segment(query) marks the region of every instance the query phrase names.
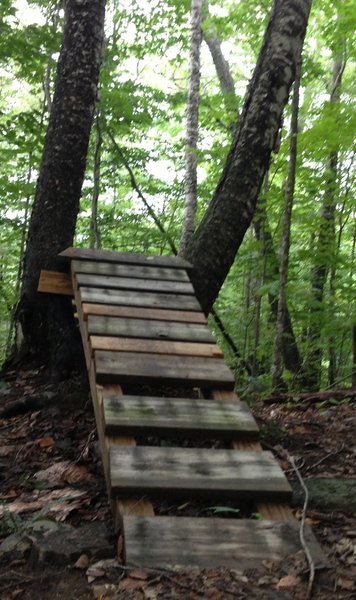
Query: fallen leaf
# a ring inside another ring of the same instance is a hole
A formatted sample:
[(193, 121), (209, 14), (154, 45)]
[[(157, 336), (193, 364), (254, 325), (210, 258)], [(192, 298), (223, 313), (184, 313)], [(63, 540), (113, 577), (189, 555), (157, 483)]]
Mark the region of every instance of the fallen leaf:
[(338, 586), (342, 588), (347, 590), (351, 590), (354, 588), (354, 584), (355, 584), (354, 580), (347, 579), (342, 577), (339, 577), (336, 582)]
[(45, 437), (37, 439), (34, 443), (38, 445), (41, 448), (49, 448), (54, 446), (55, 444), (55, 442), (53, 438), (49, 436), (50, 437)]
[(82, 554), (77, 560), (74, 565), (75, 568), (82, 569), (87, 569), (89, 564), (89, 559), (88, 555), (84, 554)]
[(300, 578), (293, 575), (287, 575), (283, 577), (282, 577), (277, 584), (276, 588), (291, 588), (295, 587), (300, 584), (301, 580)]
[(14, 452), (17, 448), (17, 446), (5, 445), (1, 445), (0, 448), (0, 457), (7, 457), (14, 453)]
[(143, 580), (133, 579), (129, 577), (120, 582), (118, 588), (120, 590), (129, 591), (133, 591), (141, 589), (146, 585), (147, 585), (147, 582)]
[(148, 578), (148, 574), (145, 571), (137, 569), (129, 572), (129, 577), (133, 578), (134, 579), (146, 580)]

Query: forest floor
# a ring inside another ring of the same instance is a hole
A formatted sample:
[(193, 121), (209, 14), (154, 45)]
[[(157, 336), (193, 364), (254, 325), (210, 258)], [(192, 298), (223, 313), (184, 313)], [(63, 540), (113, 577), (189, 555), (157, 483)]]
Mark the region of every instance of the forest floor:
[[(62, 600), (122, 599), (158, 600), (181, 598), (191, 600), (203, 598), (218, 600), (223, 599), (306, 600), (309, 571), (303, 551), (279, 564), (266, 560), (254, 569), (244, 572), (221, 569), (181, 573), (158, 571), (127, 570), (117, 562), (114, 537), (104, 542), (103, 530), (114, 531), (107, 499), (96, 437), (94, 419), (88, 394), (79, 380), (74, 379), (57, 385), (55, 394), (43, 369), (29, 368), (21, 371), (4, 373), (0, 381), (0, 412), (17, 405), (26, 397), (36, 398), (31, 407), (22, 406), (23, 414), (0, 418), (0, 542), (5, 539), (0, 548), (0, 599), (5, 600), (19, 599)], [(310, 524), (329, 563), (329, 568), (316, 571), (311, 597), (319, 600), (356, 599), (356, 534), (355, 487), (352, 495), (347, 485), (356, 483), (355, 438), (356, 423), (355, 404), (329, 402), (317, 406), (304, 401), (298, 405), (274, 404), (267, 406), (257, 399), (252, 409), (261, 427), (263, 445), (274, 452), (286, 474), (292, 481), (298, 478), (287, 457), (292, 455), (298, 472), (311, 491), (317, 480), (333, 483), (335, 488), (326, 488), (321, 495), (311, 492), (306, 511), (306, 521)], [(64, 537), (54, 550), (41, 544), (40, 532)], [(295, 511), (298, 518), (302, 516), (303, 496), (295, 498)], [(339, 500), (333, 492), (346, 483), (346, 489)], [(49, 399), (43, 407), (39, 400), (46, 392)]]

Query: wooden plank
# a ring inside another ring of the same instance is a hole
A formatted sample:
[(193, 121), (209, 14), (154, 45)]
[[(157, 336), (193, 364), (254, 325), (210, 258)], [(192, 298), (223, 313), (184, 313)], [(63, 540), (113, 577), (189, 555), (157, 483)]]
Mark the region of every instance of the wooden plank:
[(242, 501), (264, 499), (287, 501), (292, 497), (292, 489), (271, 452), (254, 452), (229, 450), (164, 447), (122, 447), (111, 447), (110, 458), (111, 489), (112, 495), (149, 495), (171, 497), (199, 497), (220, 502), (225, 499)]
[(111, 262), (122, 264), (145, 265), (152, 265), (156, 266), (183, 269), (187, 269), (188, 270), (193, 268), (192, 264), (185, 260), (179, 257), (173, 256), (149, 255), (133, 253), (123, 253), (111, 251), (82, 248), (77, 248), (69, 247), (61, 252), (59, 256), (63, 258), (71, 260), (74, 259), (98, 261)]
[(136, 338), (124, 338), (104, 336), (91, 336), (89, 341), (92, 353), (97, 350), (151, 353), (170, 355), (174, 356), (178, 355), (208, 357), (223, 358), (223, 352), (214, 344), (182, 342), (179, 341), (151, 340)]
[(176, 356), (174, 360), (169, 356), (153, 354), (103, 351), (96, 351), (94, 354), (97, 378), (98, 383), (126, 383), (130, 382), (141, 383), (153, 383), (160, 384), (165, 383), (185, 385), (190, 387), (201, 386), (208, 388), (216, 387), (218, 383), (220, 388), (233, 389), (234, 381), (232, 374), (221, 359), (180, 356)]
[(207, 320), (205, 316), (202, 312), (197, 312), (159, 309), (128, 306), (120, 306), (104, 304), (97, 304), (83, 303), (82, 308), (83, 314), (83, 318), (87, 319), (89, 314), (115, 317), (132, 318), (141, 318), (160, 321), (185, 322), (207, 324)]
[(46, 270), (41, 270), (37, 291), (44, 293), (49, 293), (65, 295), (73, 295), (73, 290), (71, 278), (70, 274), (66, 273), (50, 271)]
[(97, 275), (77, 273), (76, 276), (78, 286), (92, 287), (97, 288), (111, 289), (153, 292), (168, 293), (180, 295), (194, 295), (194, 290), (192, 284), (189, 282), (157, 280), (151, 279), (143, 279), (118, 277), (101, 275)]
[(180, 437), (212, 437), (220, 439), (230, 439), (232, 435), (238, 435), (242, 439), (258, 439), (258, 427), (247, 406), (243, 403), (223, 403), (216, 401), (178, 398), (133, 396), (124, 395), (120, 396), (111, 395), (103, 397), (103, 408), (105, 428), (106, 432), (111, 434), (140, 435), (156, 435)]
[[(142, 568), (187, 569), (197, 569), (224, 567), (241, 571), (258, 568), (263, 560), (280, 561), (301, 550), (298, 523), (208, 518), (170, 517), (157, 517), (152, 518), (136, 517), (125, 517), (123, 521), (125, 544), (125, 561), (128, 566), (138, 566)], [(306, 543), (311, 552), (315, 566), (318, 568), (327, 566), (327, 562), (316, 541), (311, 529), (307, 526), (305, 532)]]
[[(262, 517), (266, 519), (282, 521), (282, 520), (289, 521), (295, 521), (295, 518), (291, 509), (288, 504), (265, 502), (261, 501), (256, 504), (256, 510)], [(257, 441), (249, 441), (238, 439), (234, 439), (231, 443), (231, 448), (238, 450), (250, 450), (258, 452), (262, 450), (261, 444)], [(238, 397), (234, 392), (218, 390), (213, 390), (211, 396), (213, 399), (224, 402), (234, 401), (240, 403)]]
[(87, 287), (80, 287), (80, 293), (82, 302), (90, 303), (116, 305), (143, 307), (149, 308), (170, 309), (186, 311), (196, 311), (201, 312), (201, 308), (195, 296), (181, 295), (177, 297), (173, 294), (154, 293), (142, 292), (139, 293), (132, 291), (108, 289), (99, 289)]
[(149, 339), (186, 341), (193, 342), (214, 343), (214, 339), (210, 331), (206, 325), (156, 321), (141, 319), (127, 319), (115, 317), (94, 316), (90, 315), (87, 322), (89, 335), (114, 336)]
[(99, 262), (84, 260), (73, 260), (71, 264), (72, 269), (77, 273), (83, 273), (101, 275), (105, 275), (143, 279), (151, 279), (173, 281), (189, 282), (189, 278), (185, 269), (161, 267), (156, 267), (150, 264), (146, 265), (119, 264), (107, 262)]

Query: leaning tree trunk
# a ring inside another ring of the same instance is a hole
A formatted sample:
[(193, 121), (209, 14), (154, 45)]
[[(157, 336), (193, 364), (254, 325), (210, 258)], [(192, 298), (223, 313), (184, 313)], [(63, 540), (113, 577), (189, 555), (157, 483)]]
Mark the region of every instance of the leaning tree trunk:
[[(218, 39), (216, 31), (212, 25), (204, 26), (205, 19), (210, 18), (208, 0), (205, 0), (204, 4), (203, 38), (209, 48), (223, 95), (225, 106), (227, 113), (235, 112), (235, 123), (237, 120), (237, 100), (233, 78), (229, 65), (222, 52), (220, 40)], [(277, 279), (279, 275), (279, 266), (277, 257), (274, 249), (273, 242), (268, 223), (266, 203), (263, 198), (258, 201), (256, 217), (253, 224), (256, 237), (262, 244), (263, 249), (262, 252), (263, 256), (270, 262), (272, 267), (270, 275), (273, 279)], [(283, 310), (284, 316), (284, 333), (282, 345), (283, 359), (286, 368), (296, 374), (300, 374), (303, 368), (302, 361), (298, 348), (289, 312), (287, 302)], [(275, 320), (277, 320), (278, 300), (278, 295), (274, 292), (269, 292), (268, 299), (271, 311)], [(261, 299), (259, 296), (257, 313), (259, 314)], [(231, 129), (233, 132), (236, 126), (234, 123)]]
[(296, 65), (300, 58), (312, 0), (275, 0), (274, 5), (255, 70), (246, 96), (243, 109), (234, 138), (221, 178), (205, 216), (186, 252), (186, 256), (194, 265), (192, 276), (197, 295), (206, 313), (210, 310), (228, 273), (245, 233), (251, 222), (264, 175), (268, 167), (271, 154), (280, 127), (283, 112), (295, 74)]
[(201, 28), (202, 20), (202, 0), (192, 0), (191, 11), (191, 29), (190, 62), (189, 87), (187, 109), (186, 140), (185, 167), (185, 207), (182, 234), (181, 236), (179, 254), (184, 254), (196, 227), (197, 195), (197, 155), (198, 133), (199, 104), (200, 94), (200, 52), (202, 36)]
[(23, 281), (21, 297), (17, 313), (23, 329), (25, 347), (28, 352), (39, 354), (44, 359), (60, 357), (62, 347), (66, 344), (66, 349), (63, 354), (69, 362), (73, 358), (70, 351), (73, 343), (75, 332), (70, 299), (36, 293), (41, 269), (64, 269), (58, 258), (58, 253), (72, 244), (74, 235), (85, 168), (89, 138), (97, 96), (97, 87), (99, 75), (104, 26), (105, 0), (67, 0), (63, 41), (58, 63), (54, 94), (30, 222), (25, 256)]

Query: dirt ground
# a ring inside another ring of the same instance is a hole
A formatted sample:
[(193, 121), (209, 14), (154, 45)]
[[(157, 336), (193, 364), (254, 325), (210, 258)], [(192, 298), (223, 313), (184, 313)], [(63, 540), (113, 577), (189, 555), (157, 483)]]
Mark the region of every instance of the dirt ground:
[[(5, 372), (0, 380), (0, 411), (13, 406), (25, 397), (41, 397), (50, 390), (48, 402), (43, 406), (34, 404), (34, 408), (22, 407), (22, 414), (0, 418), (0, 542), (9, 536), (27, 533), (31, 541), (36, 521), (45, 518), (48, 524), (59, 522), (77, 528), (97, 522), (104, 523), (113, 532), (113, 524), (108, 504), (96, 437), (94, 420), (89, 396), (79, 380), (74, 379), (57, 385), (48, 385), (46, 374), (41, 368)], [(233, 598), (273, 600), (288, 599), (305, 600), (308, 596), (309, 569), (303, 551), (277, 565), (267, 559), (255, 569), (243, 572), (222, 569), (178, 574), (162, 570), (153, 571), (129, 570), (117, 562), (114, 538), (111, 556), (99, 563), (97, 558), (84, 555), (67, 566), (44, 560), (24, 552), (0, 554), (0, 599), (80, 600), (98, 598), (157, 600), (181, 598), (191, 600), (204, 598), (216, 600)], [(274, 404), (266, 406), (258, 399), (252, 408), (261, 429), (263, 446), (274, 452), (289, 479), (296, 480), (297, 474), (288, 457), (292, 457), (298, 472), (306, 484), (312, 479), (354, 480), (356, 476), (355, 445), (355, 404), (330, 402), (319, 405), (303, 402), (298, 405)], [(330, 568), (316, 571), (310, 598), (331, 600), (356, 598), (356, 516), (351, 506), (329, 508), (327, 501), (323, 506), (307, 505), (305, 516), (329, 562)], [(298, 502), (294, 512), (301, 519), (303, 502)]]

